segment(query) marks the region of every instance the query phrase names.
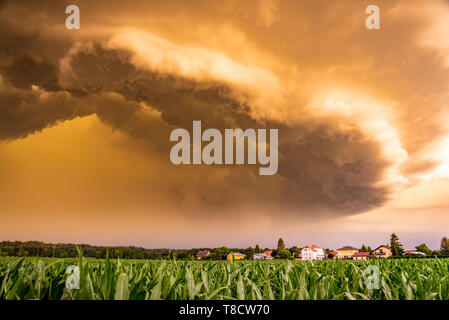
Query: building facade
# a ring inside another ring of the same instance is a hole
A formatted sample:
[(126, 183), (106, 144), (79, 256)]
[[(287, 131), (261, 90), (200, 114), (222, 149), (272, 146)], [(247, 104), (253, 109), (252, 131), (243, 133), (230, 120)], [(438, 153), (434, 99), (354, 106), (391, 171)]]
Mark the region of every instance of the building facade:
[(270, 255), (269, 255), (262, 253), (255, 253), (253, 257), (254, 260), (270, 260), (275, 259)]
[(227, 260), (241, 260), (245, 259), (246, 255), (239, 253), (229, 253), (227, 256)]
[(206, 250), (202, 251), (199, 251), (196, 256), (196, 257), (198, 260), (202, 258), (206, 257), (210, 255), (210, 251)]
[(306, 246), (302, 249), (301, 254), (302, 260), (323, 260), (325, 256), (324, 254), (324, 250), (318, 246), (314, 245), (310, 245), (312, 246)]
[(418, 256), (425, 257), (426, 255), (425, 253), (417, 251), (418, 250), (406, 250), (403, 254), (403, 256)]
[(348, 246), (344, 246), (344, 247), (337, 249), (337, 255), (338, 259), (345, 260), (352, 259), (354, 254), (360, 251), (359, 250), (359, 249), (354, 247)]
[(372, 251), (372, 254), (377, 257), (375, 258), (385, 259), (391, 256), (392, 256), (392, 252), (390, 246), (386, 245), (381, 245)]
[(353, 259), (356, 260), (367, 260), (369, 258), (370, 254), (369, 252), (357, 252), (353, 254)]

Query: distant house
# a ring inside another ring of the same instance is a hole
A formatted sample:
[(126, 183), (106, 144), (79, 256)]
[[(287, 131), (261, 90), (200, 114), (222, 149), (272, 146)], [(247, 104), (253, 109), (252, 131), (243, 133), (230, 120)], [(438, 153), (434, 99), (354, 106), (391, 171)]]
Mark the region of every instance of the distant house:
[(229, 253), (227, 256), (227, 260), (243, 260), (246, 256), (246, 255), (239, 253)]
[(325, 255), (324, 254), (324, 250), (318, 246), (314, 245), (310, 245), (312, 246), (305, 246), (302, 250), (301, 252), (302, 260), (323, 260)]
[(270, 255), (268, 255), (264, 253), (256, 253), (253, 255), (253, 259), (256, 260), (268, 260), (275, 259)]
[(274, 251), (271, 250), (267, 250), (269, 251), (264, 251), (263, 254), (270, 256), (272, 256), (272, 252)]
[(426, 255), (425, 253), (417, 251), (418, 250), (406, 250), (403, 254), (403, 256), (421, 256), (425, 257)]
[(210, 251), (204, 250), (206, 251), (200, 251), (196, 254), (196, 258), (199, 259), (204, 258), (202, 257), (206, 257), (210, 255)]
[(336, 251), (332, 251), (327, 254), (327, 259), (335, 259), (337, 255), (337, 252)]
[(344, 247), (337, 249), (337, 255), (338, 259), (346, 260), (348, 259), (352, 259), (353, 255), (357, 252), (359, 251), (359, 249), (354, 247), (348, 246), (344, 246)]
[(353, 257), (354, 260), (367, 260), (370, 255), (370, 253), (368, 252), (357, 252), (355, 253), (354, 253), (352, 257)]
[(372, 253), (375, 257), (382, 259), (385, 259), (393, 255), (390, 247), (389, 245), (380, 245), (380, 246), (373, 250)]

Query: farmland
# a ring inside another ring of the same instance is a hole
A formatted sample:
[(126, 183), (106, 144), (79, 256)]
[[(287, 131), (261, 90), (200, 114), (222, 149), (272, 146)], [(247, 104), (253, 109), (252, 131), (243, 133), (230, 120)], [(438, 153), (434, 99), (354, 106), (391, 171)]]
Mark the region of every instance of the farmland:
[[(356, 261), (291, 261), (287, 260), (259, 261), (172, 261), (100, 259), (82, 258), (77, 259), (33, 258), (0, 258), (0, 299), (48, 299), (52, 300), (69, 299), (134, 299), (138, 300), (177, 299), (221, 300), (226, 299), (301, 299), (308, 300), (325, 299), (372, 299), (379, 300), (426, 299), (449, 300), (449, 259), (411, 259)], [(65, 269), (70, 265), (80, 266), (80, 289), (67, 290), (65, 281), (69, 275)], [(369, 274), (363, 273), (370, 264), (380, 269), (379, 287), (371, 290), (367, 286)]]

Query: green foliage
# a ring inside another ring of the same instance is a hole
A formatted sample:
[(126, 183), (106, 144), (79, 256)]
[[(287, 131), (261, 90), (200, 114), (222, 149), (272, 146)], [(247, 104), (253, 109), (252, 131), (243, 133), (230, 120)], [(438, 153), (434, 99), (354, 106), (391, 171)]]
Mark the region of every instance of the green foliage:
[(277, 249), (278, 251), (283, 250), (285, 250), (285, 246), (284, 242), (282, 238), (279, 238), (278, 243)]
[(424, 243), (420, 245), (415, 247), (416, 250), (420, 252), (425, 253), (427, 255), (432, 255), (433, 251), (429, 248), (428, 248), (426, 244), (424, 244)]
[(128, 277), (126, 273), (122, 273), (118, 278), (116, 287), (115, 296), (115, 300), (129, 300), (129, 288)]
[(250, 247), (246, 249), (246, 255), (247, 257), (245, 258), (252, 260), (253, 260), (254, 255), (255, 251), (252, 247)]
[(292, 257), (292, 256), (289, 250), (279, 250), (278, 253), (279, 258), (282, 259), (291, 259)]
[(301, 250), (301, 249), (296, 246), (293, 246), (293, 247), (289, 249), (290, 253), (291, 253), (293, 258), (298, 257), (300, 256)]
[(390, 245), (392, 253), (395, 256), (401, 256), (404, 252), (403, 246), (402, 245), (399, 240), (398, 236), (394, 233), (393, 233), (390, 238)]
[[(165, 300), (184, 299), (206, 300), (249, 299), (307, 300), (328, 299), (352, 299), (395, 300), (410, 299), (449, 300), (449, 259), (395, 259), (360, 261), (294, 261), (290, 260), (262, 261), (197, 261), (129, 260), (109, 259), (101, 260), (83, 257), (80, 253), (79, 259), (37, 258), (10, 258), (0, 257), (0, 299), (41, 299), (48, 300), (71, 299), (127, 299), (138, 300), (161, 299)], [(68, 275), (65, 271), (68, 265), (76, 265), (80, 267), (81, 288), (69, 290), (65, 288), (65, 281)], [(370, 265), (376, 265), (380, 270), (380, 289), (371, 290), (366, 287), (367, 279), (364, 270)]]
[[(77, 247), (81, 248), (85, 257), (105, 258), (107, 247), (99, 246), (95, 246), (84, 244), (77, 245), (73, 244), (54, 244), (35, 241), (28, 241), (24, 242), (16, 241), (4, 241), (0, 243), (0, 251), (5, 252), (7, 256), (28, 256), (69, 258), (70, 257), (74, 258), (78, 257)], [(134, 259), (160, 259), (169, 255), (169, 250), (165, 249), (148, 249), (130, 246), (131, 247), (111, 247), (109, 253), (113, 258)], [(186, 252), (186, 256), (192, 255), (193, 256), (197, 253), (198, 249), (192, 249), (188, 250), (177, 250)]]
[(447, 237), (443, 237), (441, 241), (441, 245), (440, 250), (441, 254), (445, 255), (449, 255), (449, 239)]

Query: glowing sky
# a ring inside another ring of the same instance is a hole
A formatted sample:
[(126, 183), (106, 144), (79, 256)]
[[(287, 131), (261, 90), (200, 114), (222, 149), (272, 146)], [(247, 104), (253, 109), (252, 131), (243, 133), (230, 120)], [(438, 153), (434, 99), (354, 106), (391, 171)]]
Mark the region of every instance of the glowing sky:
[[(381, 30), (365, 29), (365, 9), (372, 1), (236, 1), (83, 1), (76, 1), (81, 10), (81, 30), (65, 29), (65, 7), (72, 2), (46, 0), (34, 4), (0, 0), (0, 240), (30, 240), (161, 247), (273, 246), (281, 235), (287, 246), (317, 244), (328, 247), (386, 244), (390, 233), (396, 232), (408, 249), (425, 241), (431, 248), (438, 248), (441, 237), (449, 233), (449, 2), (441, 0), (380, 1)], [(193, 120), (201, 120), (205, 128), (279, 128), (279, 173), (274, 176), (258, 176), (258, 166), (174, 166), (169, 160), (170, 132), (176, 128), (191, 129)]]

